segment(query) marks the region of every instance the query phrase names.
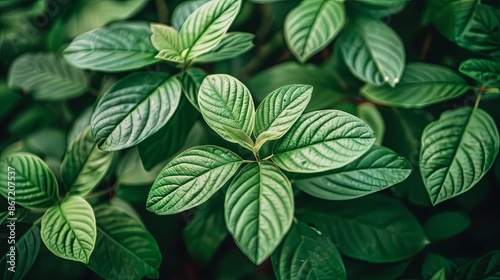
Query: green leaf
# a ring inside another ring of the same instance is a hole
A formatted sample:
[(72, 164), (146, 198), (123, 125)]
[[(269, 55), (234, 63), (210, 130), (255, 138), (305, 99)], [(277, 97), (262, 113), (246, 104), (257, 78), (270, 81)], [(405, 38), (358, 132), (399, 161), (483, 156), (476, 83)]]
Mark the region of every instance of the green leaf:
[(54, 205), (48, 209), (42, 217), (41, 226), (41, 237), (43, 242), (49, 250), (55, 255), (64, 259), (88, 263), (95, 246), (97, 233), (96, 222), (92, 208), (85, 199), (79, 196), (67, 196), (61, 203)]
[(191, 257), (206, 265), (212, 258), (224, 240), (228, 235), (224, 219), (224, 204), (223, 195), (220, 194), (213, 197), (204, 204), (199, 207), (192, 218), (183, 230), (184, 243)]
[[(24, 279), (26, 275), (30, 270), (34, 263), (38, 255), (40, 247), (40, 229), (34, 225), (26, 231), (22, 236), (16, 237), (13, 239), (5, 239), (5, 247), (8, 247), (6, 254), (0, 258), (0, 263), (5, 266), (2, 279), (7, 280), (17, 280)], [(9, 247), (13, 247), (15, 246), (14, 259), (9, 255), (11, 251)], [(15, 240), (15, 245), (8, 246), (10, 240)], [(14, 267), (14, 271), (9, 270), (10, 267)], [(6, 225), (2, 225), (4, 228)]]
[(204, 4), (208, 2), (208, 0), (194, 0), (190, 1), (185, 1), (178, 4), (174, 10), (172, 14), (172, 19), (171, 23), (173, 28), (174, 27), (176, 30), (180, 30), (182, 26), (186, 20), (193, 12)]
[(136, 145), (162, 128), (170, 119), (174, 113), (179, 103), (181, 95), (181, 86), (179, 81), (175, 77), (162, 74), (155, 72), (136, 72), (121, 79), (106, 92), (97, 105), (92, 117), (91, 126), (94, 139), (99, 142), (99, 148), (109, 151), (114, 151), (124, 149)]
[(61, 164), (61, 176), (65, 186), (70, 195), (78, 195), (83, 196), (89, 194), (99, 183), (107, 173), (113, 160), (113, 153), (106, 152), (99, 149), (98, 148), (92, 137), (90, 128), (86, 128), (70, 145)]
[(360, 119), (367, 123), (374, 132), (376, 139), (375, 144), (381, 145), (384, 137), (385, 129), (385, 123), (383, 118), (381, 114), (377, 108), (377, 106), (371, 103), (365, 102), (357, 106), (357, 114)]
[(182, 44), (186, 49), (183, 52), (182, 57), (186, 60), (190, 60), (210, 51), (218, 45), (236, 17), (239, 11), (241, 4), (241, 0), (213, 0), (201, 6), (188, 17), (182, 26), (180, 33)]
[(313, 90), (313, 86), (303, 85), (288, 85), (277, 89), (268, 95), (262, 102), (257, 109), (254, 130), (255, 137), (262, 138), (264, 132), (273, 132), (271, 137), (264, 137), (265, 140), (275, 140), (281, 138), (292, 126), (297, 120), (305, 109), (311, 98)]
[[(64, 27), (66, 36), (72, 38), (86, 32), (103, 26), (111, 22), (123, 20), (132, 16), (147, 4), (148, 0), (109, 0), (103, 1), (83, 0), (77, 2), (77, 6), (71, 9), (72, 12), (69, 19), (65, 20)], [(52, 16), (58, 11), (59, 7), (55, 8), (55, 13), (52, 9), (52, 5), (63, 5), (67, 3), (62, 1), (55, 4), (47, 3), (46, 14)]]
[(184, 94), (193, 106), (199, 111), (200, 111), (198, 103), (198, 95), (200, 87), (203, 81), (207, 74), (204, 70), (197, 68), (190, 68), (182, 72), (179, 78), (181, 82), (182, 88)]
[(410, 211), (398, 200), (374, 194), (351, 201), (337, 201), (333, 202), (322, 200), (312, 199), (302, 208), (296, 210), (296, 216), (329, 237), (343, 255), (368, 262), (377, 263), (395, 262), (409, 258), (421, 251), (428, 242), (419, 223)]
[(148, 23), (126, 23), (124, 24), (116, 24), (106, 28), (102, 28), (93, 30), (78, 36), (71, 43), (63, 52), (65, 59), (71, 64), (77, 67), (96, 71), (115, 72), (119, 72), (141, 68), (159, 62), (155, 57), (158, 52), (153, 46), (150, 39), (151, 33)]
[(424, 226), (424, 228), (426, 235), (430, 241), (438, 241), (447, 239), (459, 234), (464, 231), (470, 226), (471, 222), (470, 218), (462, 212), (453, 212), (443, 212), (435, 215), (428, 219)]
[(482, 59), (468, 59), (460, 64), (459, 71), (480, 83), (490, 86), (500, 86), (500, 61), (493, 61)]
[(365, 0), (349, 1), (345, 1), (346, 5), (347, 14), (353, 16), (362, 16), (370, 18), (381, 18), (391, 16), (389, 15), (400, 13), (409, 1), (405, 0), (389, 0), (385, 1), (375, 0)]
[(452, 41), (456, 41), (464, 32), (472, 16), (475, 6), (480, 2), (476, 0), (460, 1), (453, 1), (431, 0), (428, 5), (426, 13), (428, 14), (430, 20), (439, 32)]
[[(1, 158), (0, 165), (1, 169), (5, 171), (0, 173), (0, 180), (5, 183), (4, 187), (0, 188), (0, 193), (6, 198), (14, 192), (15, 200), (16, 204), (29, 209), (46, 209), (58, 201), (58, 186), (56, 178), (47, 165), (38, 157), (34, 155), (26, 153), (14, 153)], [(14, 186), (10, 190), (8, 186)]]
[(403, 43), (395, 31), (383, 22), (376, 20), (369, 20), (365, 18), (357, 18), (350, 24), (346, 28), (339, 39), (340, 48), (347, 66), (356, 77), (365, 82), (370, 84), (377, 85), (387, 84), (392, 87), (399, 83), (405, 67), (405, 51)]
[(151, 39), (152, 44), (159, 53), (154, 58), (165, 60), (169, 62), (179, 63), (183, 63), (184, 59), (181, 56), (182, 48), (179, 33), (173, 27), (162, 24), (156, 23), (152, 23), (150, 26), (152, 32)]
[(86, 92), (89, 82), (89, 78), (85, 72), (70, 65), (59, 55), (50, 53), (28, 53), (20, 56), (13, 62), (9, 70), (8, 81), (9, 88), (20, 89), (24, 92), (29, 94), (36, 100), (46, 100), (51, 101), (62, 100), (79, 96)]
[(375, 138), (372, 130), (364, 123), (359, 119), (347, 113), (336, 110), (323, 110), (303, 114), (287, 133), (275, 143), (272, 160), (280, 167), (285, 170), (292, 172), (305, 173), (311, 173), (325, 171), (345, 166), (358, 158), (362, 155), (373, 145)]
[(444, 269), (446, 275), (448, 275), (450, 279), (457, 267), (455, 263), (442, 256), (437, 254), (430, 253), (426, 255), (426, 256), (423, 262), (421, 271), (423, 279), (431, 279), (436, 273), (442, 269)]
[(401, 157), (390, 149), (379, 146), (373, 146), (371, 149), (355, 161), (340, 169), (336, 169), (328, 172), (299, 177), (294, 183), (301, 190), (311, 195), (322, 199), (335, 200), (342, 200), (351, 199), (367, 195), (385, 189), (398, 183), (406, 179), (412, 171), (412, 166), (405, 158)]
[(232, 32), (224, 35), (222, 39), (218, 45), (210, 51), (195, 58), (194, 61), (199, 63), (203, 63), (216, 62), (229, 59), (240, 55), (250, 50), (254, 45), (253, 43), (254, 35), (250, 33), (238, 32)]
[(309, 111), (326, 108), (339, 103), (345, 98), (334, 73), (325, 67), (321, 67), (311, 64), (301, 64), (294, 62), (285, 62), (265, 70), (250, 78), (247, 85), (257, 102), (261, 102), (266, 97), (273, 91), (280, 87), (287, 86), (291, 84), (298, 84), (311, 85), (314, 89), (310, 102), (305, 111)]
[(162, 260), (161, 253), (153, 236), (134, 218), (113, 207), (104, 205), (94, 208), (97, 225), (97, 237), (95, 249), (88, 264), (89, 268), (102, 277), (106, 279), (126, 279), (159, 278), (158, 270)]
[(237, 143), (245, 147), (247, 145), (244, 139), (235, 136), (232, 132), (225, 127), (243, 131), (247, 136), (251, 135), (253, 128), (255, 116), (255, 110), (252, 98), (246, 86), (236, 79), (228, 75), (209, 75), (203, 81), (198, 94), (198, 103), (203, 117), (209, 126), (224, 139), (230, 142)]
[(468, 24), (462, 35), (457, 40), (458, 45), (469, 50), (480, 54), (487, 55), (498, 60), (500, 57), (500, 50), (499, 46), (500, 42), (500, 23), (500, 9), (486, 5), (476, 5)]
[(422, 147), (420, 155), (420, 171), (433, 205), (454, 197), (467, 191), (477, 183), (492, 166), (498, 153), (500, 143), (499, 134), (494, 121), (487, 113), (481, 109), (474, 110), (468, 106), (459, 109), (446, 111), (441, 115), (440, 119), (428, 125), (425, 129), (422, 136)]
[(335, 245), (325, 236), (321, 233), (312, 229), (304, 223), (299, 221), (298, 223), (294, 223), (283, 241), (276, 251), (272, 254), (272, 262), (275, 275), (277, 279), (286, 280), (316, 279), (317, 280), (346, 279), (346, 272), (340, 255)]
[(183, 146), (187, 138), (190, 131), (199, 115), (197, 111), (191, 107), (187, 100), (182, 98), (179, 106), (172, 117), (164, 127), (143, 141), (138, 145), (138, 149), (141, 160), (146, 170), (150, 170), (161, 162), (165, 161), (178, 152)]
[(469, 262), (459, 267), (454, 276), (453, 279), (480, 279), (491, 280), (500, 278), (500, 250), (495, 250), (475, 260)]
[(246, 165), (234, 179), (227, 190), (225, 202), (225, 218), (227, 227), (238, 246), (246, 256), (256, 264), (259, 265), (271, 255), (288, 231), (292, 223), (294, 207), (293, 193), (289, 180), (278, 168), (268, 161), (257, 162)]
[(22, 97), (11, 90), (4, 81), (0, 81), (0, 104), (3, 104), (0, 108), (0, 118), (3, 118), (10, 112), (15, 108), (16, 104), (19, 104), (22, 99)]
[(160, 215), (175, 214), (199, 205), (206, 201), (232, 177), (243, 162), (243, 160), (236, 154), (226, 149), (214, 146), (199, 146), (187, 150), (181, 153), (166, 165), (159, 174), (150, 191), (146, 205), (148, 210)]
[(464, 94), (468, 88), (467, 84), (464, 79), (449, 69), (441, 66), (421, 63), (411, 63), (406, 66), (405, 71), (400, 82), (396, 87), (384, 86), (380, 87), (372, 85), (365, 85), (361, 90), (362, 95), (371, 100), (380, 104), (396, 106), (406, 108), (420, 108), (454, 99)]
[(345, 9), (342, 1), (330, 0), (308, 0), (302, 2), (287, 15), (284, 25), (284, 33), (287, 44), (294, 55), (302, 64), (315, 54), (327, 46), (332, 41), (342, 28), (345, 18)]
[(440, 269), (438, 272), (436, 272), (431, 279), (432, 280), (446, 280), (446, 277), (445, 268)]

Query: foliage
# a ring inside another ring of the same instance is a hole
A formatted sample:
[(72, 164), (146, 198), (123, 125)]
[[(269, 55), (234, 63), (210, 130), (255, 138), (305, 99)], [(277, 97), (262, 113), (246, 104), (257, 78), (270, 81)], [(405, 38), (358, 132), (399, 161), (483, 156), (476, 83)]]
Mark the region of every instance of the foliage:
[[(2, 279), (372, 279), (492, 279), (500, 275), (497, 215), (500, 175), (499, 153), (500, 35), (500, 10), (495, 1), (443, 0), (412, 1), (400, 0), (179, 0), (39, 1), (1, 0), (0, 49), (2, 55), (0, 85), (2, 133), (0, 223), (5, 228), (16, 218), (15, 244), (2, 252)], [(9, 269), (12, 247), (17, 254), (15, 273)]]

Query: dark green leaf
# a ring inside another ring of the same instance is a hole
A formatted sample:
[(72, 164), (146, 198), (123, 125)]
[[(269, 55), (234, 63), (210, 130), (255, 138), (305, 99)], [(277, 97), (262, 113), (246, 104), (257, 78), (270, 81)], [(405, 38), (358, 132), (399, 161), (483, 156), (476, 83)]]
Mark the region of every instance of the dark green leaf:
[(206, 72), (201, 69), (197, 68), (190, 68), (182, 72), (179, 78), (181, 82), (182, 88), (184, 94), (194, 107), (199, 111), (198, 99), (198, 95), (200, 87), (203, 81), (207, 74)]
[(431, 253), (427, 254), (423, 262), (421, 271), (423, 279), (431, 279), (436, 273), (442, 269), (444, 269), (446, 275), (451, 276), (457, 268), (456, 264), (441, 255)]
[(500, 61), (493, 61), (482, 59), (468, 59), (460, 64), (460, 72), (466, 75), (480, 83), (490, 86), (500, 86)]
[(481, 109), (474, 110), (468, 106), (459, 109), (446, 111), (441, 115), (440, 119), (428, 125), (425, 129), (422, 136), (422, 147), (420, 155), (420, 171), (433, 205), (454, 197), (467, 191), (471, 188), (480, 180), (493, 164), (498, 153), (500, 143), (498, 131), (494, 121), (486, 112)]
[(461, 212), (443, 212), (433, 216), (425, 223), (424, 228), (426, 235), (430, 241), (438, 241), (447, 239), (459, 234), (465, 230), (470, 226), (471, 222), (468, 216)]
[(114, 151), (124, 149), (136, 145), (162, 128), (170, 119), (174, 113), (179, 103), (181, 95), (181, 86), (179, 81), (175, 77), (157, 73), (158, 72), (136, 72), (121, 79), (107, 91), (99, 102), (92, 117), (91, 126), (94, 139), (99, 142), (99, 148), (109, 151)]
[(175, 29), (180, 30), (186, 19), (197, 9), (207, 2), (209, 1), (207, 0), (194, 0), (190, 1), (185, 1), (178, 4), (174, 10), (172, 14), (172, 20), (171, 24)]
[[(8, 247), (6, 254), (0, 258), (0, 262), (2, 263), (1, 268), (5, 264), (5, 268), (2, 279), (7, 280), (17, 280), (24, 279), (26, 275), (33, 265), (38, 255), (41, 243), (40, 238), (40, 228), (34, 226), (29, 229), (21, 236), (14, 236), (14, 239), (5, 239), (5, 247)], [(10, 240), (14, 240), (16, 245), (7, 246), (7, 244), (15, 244), (10, 242)], [(12, 254), (10, 250), (10, 246), (15, 247), (15, 249)], [(14, 271), (10, 270), (9, 268), (13, 269)]]
[(401, 157), (391, 150), (387, 148), (379, 146), (373, 146), (371, 149), (355, 161), (342, 168), (318, 174), (312, 174), (298, 178), (294, 183), (301, 190), (313, 196), (324, 199), (333, 200), (340, 200), (351, 199), (367, 195), (382, 190), (402, 181), (408, 177), (412, 170), (412, 166), (405, 158)]
[(492, 280), (500, 278), (500, 251), (496, 250), (489, 253), (475, 260), (469, 262), (459, 267), (454, 276), (454, 279), (473, 279)]
[(288, 280), (315, 279), (317, 280), (346, 279), (346, 272), (341, 258), (335, 245), (326, 236), (303, 223), (299, 221), (298, 223), (294, 223), (282, 243), (272, 255), (272, 262), (276, 278), (282, 280)]
[(465, 80), (454, 72), (444, 67), (436, 65), (420, 63), (412, 63), (407, 65), (404, 73), (399, 83), (396, 87), (367, 85), (361, 89), (361, 93), (368, 99), (378, 103), (406, 108), (419, 108), (446, 101), (456, 98), (464, 94), (468, 88)]
[(70, 65), (59, 55), (50, 53), (29, 53), (18, 57), (13, 63), (9, 70), (8, 83), (11, 88), (16, 89), (20, 89), (37, 100), (43, 100), (54, 101), (77, 97), (86, 92), (89, 82), (89, 78), (85, 72)]

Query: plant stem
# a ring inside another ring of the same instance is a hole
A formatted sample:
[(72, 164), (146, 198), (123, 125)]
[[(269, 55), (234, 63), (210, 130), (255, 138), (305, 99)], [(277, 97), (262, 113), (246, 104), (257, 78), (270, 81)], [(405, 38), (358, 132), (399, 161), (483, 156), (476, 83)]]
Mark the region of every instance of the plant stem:
[(169, 13), (168, 8), (164, 0), (155, 0), (155, 4), (156, 6), (158, 19), (160, 23), (165, 23), (165, 24), (169, 22)]
[(268, 160), (272, 158), (273, 156), (273, 154), (269, 155), (268, 157), (266, 157), (263, 159), (261, 160)]
[(476, 110), (480, 102), (482, 96), (485, 91), (486, 87), (486, 86), (484, 83), (479, 90), (478, 92), (478, 96), (477, 96), (473, 109), (473, 113)]

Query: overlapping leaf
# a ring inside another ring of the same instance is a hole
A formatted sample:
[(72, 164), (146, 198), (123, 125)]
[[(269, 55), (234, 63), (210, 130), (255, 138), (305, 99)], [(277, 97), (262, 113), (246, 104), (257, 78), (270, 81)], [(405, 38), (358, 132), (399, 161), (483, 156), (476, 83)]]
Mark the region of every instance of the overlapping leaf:
[(133, 146), (139, 143), (162, 128), (170, 119), (178, 106), (181, 95), (181, 86), (179, 81), (173, 76), (168, 76), (154, 72), (136, 72), (121, 79), (108, 90), (99, 102), (92, 117), (91, 126), (94, 139), (99, 142), (99, 148), (109, 151), (115, 151)]
[(490, 86), (500, 86), (500, 61), (494, 61), (482, 59), (468, 59), (460, 64), (460, 72), (466, 75), (480, 83)]
[(85, 195), (91, 192), (98, 184), (106, 174), (113, 160), (113, 154), (108, 152), (103, 151), (98, 148), (92, 137), (90, 128), (86, 128), (70, 145), (61, 164), (61, 176), (66, 188), (71, 195)]
[(372, 130), (363, 122), (359, 119), (347, 113), (336, 110), (320, 110), (302, 115), (287, 133), (275, 143), (272, 160), (283, 169), (288, 171), (302, 173), (311, 173), (325, 171), (345, 166), (355, 160), (367, 151), (375, 141), (375, 137)]
[(18, 57), (9, 68), (8, 83), (9, 87), (22, 90), (37, 100), (47, 100), (51, 101), (60, 100), (76, 97), (84, 93), (87, 89), (89, 82), (89, 78), (85, 72), (70, 65), (59, 55), (50, 53), (28, 53)]
[(313, 226), (332, 240), (342, 254), (356, 259), (374, 263), (381, 263), (401, 261), (418, 253), (428, 242), (418, 221), (408, 209), (399, 201), (380, 195), (374, 194), (351, 201), (338, 201), (332, 202), (315, 199), (305, 204), (304, 208), (296, 210), (296, 214), (299, 219)]
[(180, 63), (184, 62), (183, 58), (181, 58), (182, 47), (180, 37), (178, 32), (173, 27), (161, 24), (154, 23), (150, 25), (152, 34), (151, 39), (152, 45), (160, 52), (154, 58), (165, 60), (169, 62)]
[(172, 25), (176, 30), (180, 30), (185, 21), (193, 12), (204, 4), (208, 2), (208, 0), (193, 0), (191, 1), (184, 1), (178, 4), (174, 10), (172, 14)]
[(463, 34), (472, 16), (475, 6), (480, 2), (476, 0), (460, 1), (449, 1), (433, 0), (430, 1), (426, 11), (426, 15), (429, 21), (433, 23), (437, 30), (450, 40), (455, 41)]
[[(4, 187), (0, 188), (0, 192), (6, 199), (9, 195), (8, 182), (12, 182), (15, 187), (15, 203), (29, 209), (44, 209), (49, 207), (58, 201), (58, 186), (56, 178), (47, 165), (38, 157), (34, 155), (25, 153), (15, 153), (3, 157), (0, 161), (0, 167), (5, 171), (0, 173), (0, 179), (5, 183)], [(8, 171), (13, 172), (9, 174)]]
[(162, 260), (161, 253), (153, 236), (134, 218), (110, 206), (99, 206), (94, 209), (97, 225), (97, 237), (95, 249), (88, 264), (89, 268), (102, 277), (106, 279), (126, 279), (128, 278), (141, 279), (145, 277), (150, 278), (158, 278), (159, 275), (158, 270)]
[(95, 246), (97, 233), (95, 216), (91, 207), (86, 200), (79, 196), (68, 196), (62, 202), (51, 207), (46, 211), (42, 218), (41, 227), (41, 236), (42, 240), (48, 249), (55, 255), (64, 259), (88, 263)]
[(228, 75), (209, 75), (203, 81), (199, 91), (198, 102), (203, 117), (209, 126), (223, 138), (228, 141), (239, 144), (252, 150), (252, 143), (248, 143), (243, 137), (242, 133), (250, 136), (252, 132), (255, 118), (255, 110), (252, 98), (246, 86), (236, 79)]
[(275, 166), (271, 162), (264, 161), (259, 163), (252, 163), (244, 167), (235, 178), (227, 190), (225, 202), (225, 217), (227, 228), (244, 254), (257, 265), (261, 264), (277, 247), (291, 226), (294, 208), (293, 193), (290, 183), (285, 175)]
[(321, 233), (312, 229), (304, 223), (299, 221), (298, 223), (294, 223), (282, 243), (272, 255), (272, 262), (276, 279), (287, 280), (315, 279), (317, 280), (346, 279), (346, 272), (340, 255), (336, 247), (328, 237)]
[[(281, 138), (291, 127), (295, 123), (307, 106), (311, 98), (313, 89), (312, 86), (302, 85), (291, 85), (287, 86), (281, 87), (268, 95), (261, 103), (257, 109), (256, 114), (256, 118), (254, 126), (254, 133), (258, 143), (263, 140), (275, 140)], [(265, 137), (264, 132), (273, 132), (272, 136)]]
[(78, 36), (71, 43), (63, 52), (65, 59), (71, 64), (77, 67), (96, 71), (117, 72), (131, 70), (139, 68), (159, 62), (155, 57), (158, 52), (153, 46), (150, 39), (151, 33), (150, 29), (147, 23), (125, 23), (123, 24), (116, 24), (106, 28), (102, 28), (93, 30)]
[(431, 200), (434, 205), (468, 191), (480, 180), (493, 164), (498, 153), (500, 143), (499, 134), (494, 121), (486, 112), (481, 109), (474, 110), (468, 106), (458, 109), (444, 112), (438, 120), (428, 125), (425, 129), (422, 136), (422, 147), (420, 155), (420, 171)]
[(454, 279), (493, 279), (500, 278), (500, 250), (495, 250), (475, 260), (469, 262), (459, 267), (454, 275)]
[(195, 61), (201, 63), (215, 62), (224, 60), (236, 57), (246, 52), (251, 49), (254, 45), (253, 43), (254, 35), (249, 33), (239, 32), (232, 32), (224, 35), (224, 36), (218, 45), (209, 52), (195, 58)]
[(468, 87), (464, 79), (452, 71), (444, 67), (436, 65), (420, 63), (412, 63), (407, 65), (401, 80), (396, 87), (384, 86), (380, 87), (372, 85), (365, 85), (361, 90), (362, 95), (371, 100), (378, 103), (406, 108), (419, 108), (446, 101), (456, 98), (462, 95), (467, 91)]
[(312, 174), (304, 178), (299, 177), (294, 183), (303, 191), (318, 198), (333, 200), (342, 200), (355, 198), (370, 194), (374, 192), (379, 191), (401, 182), (409, 176), (412, 170), (411, 164), (405, 159), (389, 149), (381, 146), (373, 146), (371, 149), (355, 161), (342, 168), (318, 174)]
[(155, 181), (150, 191), (146, 205), (148, 210), (160, 215), (175, 214), (194, 207), (201, 204), (206, 201), (230, 179), (236, 172), (243, 161), (238, 155), (226, 149), (214, 146), (199, 146), (184, 151), (167, 164), (162, 170)]
[(340, 48), (347, 66), (356, 77), (369, 84), (376, 85), (387, 84), (392, 87), (399, 83), (405, 67), (405, 51), (403, 43), (395, 31), (383, 22), (376, 20), (369, 20), (365, 18), (358, 18), (346, 27), (339, 39)]
[(201, 69), (193, 67), (186, 70), (182, 72), (179, 78), (181, 82), (182, 88), (184, 94), (194, 107), (199, 111), (198, 98), (199, 89), (207, 73)]
[(335, 37), (342, 28), (345, 18), (345, 9), (342, 1), (332, 0), (305, 0), (295, 8), (289, 12), (285, 20), (284, 27), (285, 39), (290, 49), (300, 62), (304, 62), (319, 51), (326, 47)]
[(182, 44), (186, 49), (182, 52), (181, 57), (186, 60), (190, 60), (210, 51), (218, 45), (236, 17), (239, 11), (241, 4), (241, 0), (214, 0), (204, 4), (193, 12), (185, 21), (181, 28), (180, 33)]

